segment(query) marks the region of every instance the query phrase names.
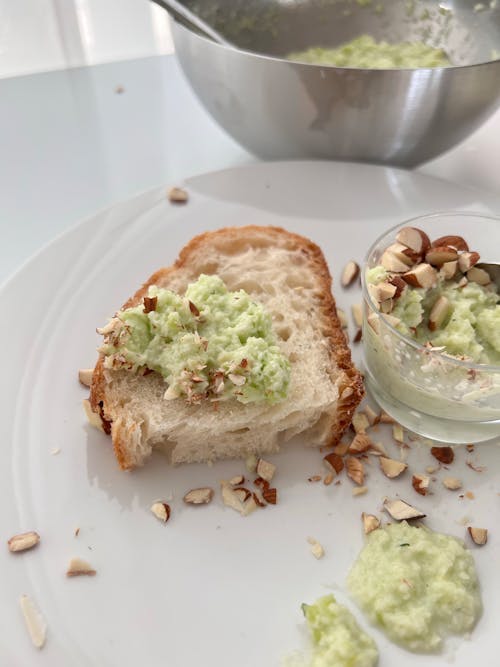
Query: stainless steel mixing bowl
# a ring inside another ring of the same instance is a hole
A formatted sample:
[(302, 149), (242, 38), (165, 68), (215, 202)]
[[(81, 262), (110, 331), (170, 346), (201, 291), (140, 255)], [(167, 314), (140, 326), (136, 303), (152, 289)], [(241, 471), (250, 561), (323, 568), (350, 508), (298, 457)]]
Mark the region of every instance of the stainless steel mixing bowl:
[[(183, 71), (203, 105), (227, 132), (256, 155), (272, 159), (315, 157), (362, 161), (411, 167), (430, 159), (453, 147), (480, 125), (497, 107), (500, 97), (500, 0), (480, 5), (474, 0), (452, 0), (448, 2), (396, 0), (183, 0), (238, 48), (222, 47), (173, 21), (173, 33), (176, 49)], [(288, 53), (314, 46), (333, 47), (365, 33), (392, 42), (419, 40), (445, 49), (454, 65), (448, 68), (366, 70), (295, 63), (284, 59)]]

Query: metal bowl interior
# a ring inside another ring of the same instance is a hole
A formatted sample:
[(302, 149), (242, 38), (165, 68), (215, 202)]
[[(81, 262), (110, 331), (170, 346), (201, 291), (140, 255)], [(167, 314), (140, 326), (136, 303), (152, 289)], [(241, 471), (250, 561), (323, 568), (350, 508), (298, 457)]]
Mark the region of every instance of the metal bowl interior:
[(292, 52), (314, 47), (333, 48), (362, 34), (369, 34), (378, 40), (384, 40), (394, 43), (405, 41), (423, 41), (431, 46), (443, 48), (455, 66), (471, 65), (500, 59), (500, 2), (489, 0), (483, 4), (470, 0), (452, 0), (441, 2), (430, 0), (218, 0), (211, 2), (204, 0), (184, 0), (184, 4), (194, 11), (240, 49), (282, 58)]

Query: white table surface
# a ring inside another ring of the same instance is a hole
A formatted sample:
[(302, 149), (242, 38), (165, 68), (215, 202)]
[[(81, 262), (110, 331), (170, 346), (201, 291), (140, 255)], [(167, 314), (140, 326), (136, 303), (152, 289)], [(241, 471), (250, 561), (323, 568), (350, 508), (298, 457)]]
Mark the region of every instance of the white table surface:
[[(183, 78), (174, 56), (159, 56), (142, 59), (0, 80), (0, 284), (43, 245), (79, 220), (103, 208), (155, 186), (176, 184), (189, 176), (258, 160), (233, 141), (205, 112)], [(419, 168), (420, 172), (500, 193), (500, 110), (458, 148)]]

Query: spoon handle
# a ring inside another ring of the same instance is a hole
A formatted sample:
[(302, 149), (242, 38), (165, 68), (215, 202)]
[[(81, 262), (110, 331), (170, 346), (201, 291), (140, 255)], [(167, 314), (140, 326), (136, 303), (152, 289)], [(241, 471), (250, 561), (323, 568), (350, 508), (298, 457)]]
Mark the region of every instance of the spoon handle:
[(194, 28), (205, 36), (219, 44), (226, 46), (233, 46), (217, 31), (177, 0), (151, 0), (164, 9), (176, 20), (188, 25), (189, 27)]

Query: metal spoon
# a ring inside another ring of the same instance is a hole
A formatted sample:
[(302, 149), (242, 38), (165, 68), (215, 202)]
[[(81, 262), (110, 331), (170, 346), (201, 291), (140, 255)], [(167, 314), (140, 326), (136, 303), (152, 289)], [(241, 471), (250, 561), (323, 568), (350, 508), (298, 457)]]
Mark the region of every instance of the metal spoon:
[(500, 289), (500, 264), (496, 263), (486, 263), (482, 262), (475, 265), (478, 268), (482, 269), (488, 273), (493, 283)]
[(217, 31), (177, 0), (151, 0), (168, 12), (174, 19), (198, 32), (219, 44), (225, 46), (234, 46)]

